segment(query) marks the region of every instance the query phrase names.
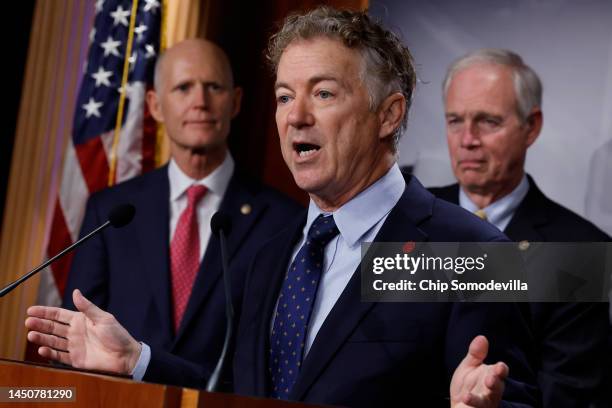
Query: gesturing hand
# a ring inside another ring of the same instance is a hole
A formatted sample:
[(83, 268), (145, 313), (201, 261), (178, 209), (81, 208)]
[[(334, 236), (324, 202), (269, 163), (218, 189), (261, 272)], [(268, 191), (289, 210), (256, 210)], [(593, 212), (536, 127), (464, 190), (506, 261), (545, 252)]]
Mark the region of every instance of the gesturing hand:
[(480, 408), (486, 408), (497, 407), (500, 403), (504, 388), (504, 380), (508, 376), (509, 368), (505, 363), (501, 362), (491, 365), (484, 364), (484, 360), (487, 355), (489, 345), (487, 339), (483, 336), (478, 336), (472, 340), (469, 348), (468, 353), (456, 369), (452, 377), (450, 389), (451, 407), (456, 408), (463, 408), (467, 407)]
[(41, 356), (78, 368), (106, 371), (129, 375), (135, 366), (141, 351), (141, 345), (117, 321), (112, 314), (103, 311), (83, 296), (79, 290), (74, 290), (73, 295), (73, 300), (78, 312), (54, 307), (36, 306), (28, 307), (25, 325), (29, 330), (27, 337), (29, 341), (40, 346), (38, 351)]

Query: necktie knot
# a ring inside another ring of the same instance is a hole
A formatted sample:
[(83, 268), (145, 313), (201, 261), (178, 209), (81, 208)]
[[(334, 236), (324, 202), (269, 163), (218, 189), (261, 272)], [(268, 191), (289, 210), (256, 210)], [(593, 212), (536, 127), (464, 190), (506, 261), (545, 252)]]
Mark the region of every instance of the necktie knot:
[(188, 202), (188, 206), (193, 206), (197, 205), (200, 200), (201, 200), (208, 190), (206, 186), (202, 185), (191, 185), (187, 190)]
[(324, 247), (335, 237), (340, 233), (335, 223), (333, 216), (325, 216), (321, 213), (315, 220), (311, 226), (307, 235), (307, 240), (320, 246), (320, 247)]
[(488, 219), (487, 215), (485, 211), (481, 209), (479, 209), (475, 211), (474, 210), (474, 214), (483, 220), (488, 221)]

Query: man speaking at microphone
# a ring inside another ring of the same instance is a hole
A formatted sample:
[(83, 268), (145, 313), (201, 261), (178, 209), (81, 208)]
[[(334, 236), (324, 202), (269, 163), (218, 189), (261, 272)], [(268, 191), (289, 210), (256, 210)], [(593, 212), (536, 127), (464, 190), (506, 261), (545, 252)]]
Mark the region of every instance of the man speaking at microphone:
[[(262, 247), (254, 258), (247, 280), (234, 353), (234, 392), (242, 394), (354, 407), (472, 407), (525, 406), (537, 403), (523, 347), (529, 337), (513, 304), (425, 303), (361, 303), (359, 268), (362, 242), (451, 241), (506, 241), (499, 231), (456, 206), (436, 199), (414, 178), (405, 183), (396, 161), (398, 137), (405, 126), (416, 77), (409, 51), (394, 34), (373, 21), (363, 12), (338, 11), (324, 6), (302, 15), (288, 17), (280, 31), (271, 38), (269, 56), (276, 79), (276, 119), (283, 156), (298, 186), (310, 194), (310, 209)], [(29, 340), (41, 345), (41, 355), (80, 367), (128, 373), (144, 364), (140, 345), (112, 317), (75, 292), (80, 313), (38, 306), (28, 309)], [(154, 364), (165, 366), (164, 380), (179, 377), (187, 383), (203, 385), (209, 373), (185, 360), (165, 354)]]
[[(151, 346), (152, 350), (164, 350), (212, 369), (221, 350), (225, 328), (225, 305), (219, 240), (211, 235), (210, 219), (219, 208), (231, 216), (233, 223), (229, 244), (235, 303), (240, 300), (245, 272), (257, 246), (293, 218), (300, 207), (281, 195), (246, 178), (235, 165), (227, 146), (230, 123), (240, 110), (241, 89), (234, 86), (231, 68), (226, 54), (211, 42), (193, 39), (181, 42), (166, 50), (157, 61), (153, 90), (147, 94), (147, 103), (154, 118), (165, 126), (169, 139), (171, 158), (169, 164), (157, 170), (92, 196), (88, 203), (82, 230), (85, 234), (102, 221), (108, 210), (118, 203), (130, 202), (138, 209), (132, 224), (121, 230), (106, 232), (85, 245), (77, 252), (68, 279), (63, 306), (74, 310), (72, 291), (77, 288), (95, 304), (113, 314), (131, 335)], [(155, 368), (153, 363), (146, 373), (154, 375)]]

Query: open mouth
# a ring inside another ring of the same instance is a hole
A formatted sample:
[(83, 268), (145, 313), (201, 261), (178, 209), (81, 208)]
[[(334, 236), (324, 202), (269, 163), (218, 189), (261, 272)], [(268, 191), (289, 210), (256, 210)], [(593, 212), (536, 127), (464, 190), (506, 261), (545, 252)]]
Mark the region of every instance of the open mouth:
[(314, 144), (304, 143), (294, 143), (293, 145), (294, 149), (298, 154), (301, 157), (305, 157), (309, 156), (313, 154), (320, 149), (320, 146)]

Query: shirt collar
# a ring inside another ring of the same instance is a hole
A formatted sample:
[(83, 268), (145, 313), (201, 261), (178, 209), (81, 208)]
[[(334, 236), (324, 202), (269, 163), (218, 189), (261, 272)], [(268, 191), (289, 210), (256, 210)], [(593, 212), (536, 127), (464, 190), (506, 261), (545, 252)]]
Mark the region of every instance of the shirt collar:
[[(384, 217), (393, 209), (403, 194), (406, 184), (396, 162), (384, 176), (332, 213), (340, 234), (350, 247), (359, 243), (361, 238)], [(303, 232), (305, 236), (319, 214), (330, 214), (321, 210), (314, 201), (310, 200), (307, 219)]]
[(227, 151), (223, 162), (207, 176), (199, 180), (192, 179), (183, 172), (176, 163), (174, 159), (171, 159), (168, 168), (168, 173), (170, 185), (170, 200), (175, 201), (183, 195), (190, 186), (195, 185), (203, 185), (208, 188), (208, 192), (221, 197), (225, 194), (235, 167), (234, 161), (229, 151)]
[[(513, 191), (482, 209), (485, 213), (489, 222), (499, 227), (499, 226), (504, 220), (509, 218), (520, 204), (527, 194), (529, 189), (529, 183), (526, 175), (524, 173), (523, 177), (518, 185)], [(469, 211), (474, 212), (479, 209), (476, 204), (473, 203), (463, 189), (464, 188), (460, 188), (459, 193), (459, 202), (460, 206)]]

